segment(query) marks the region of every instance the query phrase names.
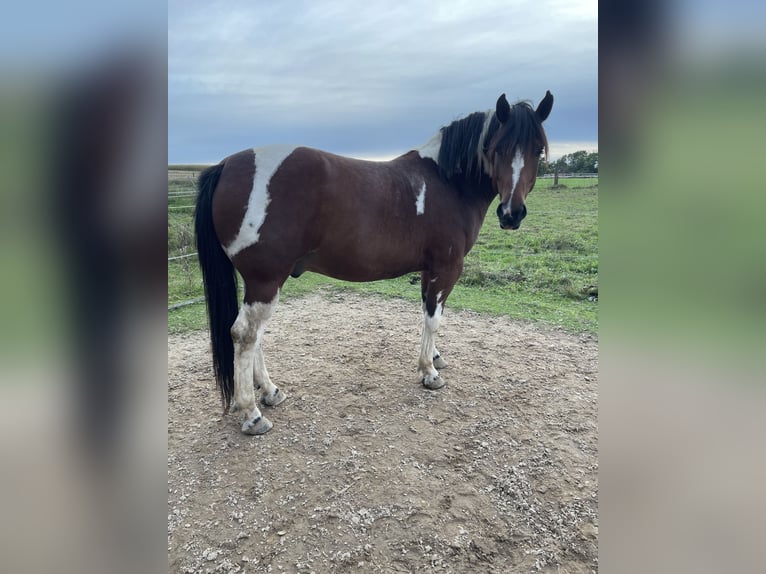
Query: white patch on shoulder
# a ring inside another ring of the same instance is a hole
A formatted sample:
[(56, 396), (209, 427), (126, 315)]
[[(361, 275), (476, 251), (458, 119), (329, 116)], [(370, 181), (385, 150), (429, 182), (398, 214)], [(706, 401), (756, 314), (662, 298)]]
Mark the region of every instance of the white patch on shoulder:
[(421, 157), (422, 158), (431, 158), (438, 166), (438, 158), (442, 140), (442, 135), (440, 130), (436, 135), (429, 140), (426, 144), (416, 150)]
[(426, 183), (422, 182), (418, 195), (416, 199), (416, 215), (422, 215), (425, 210), (425, 205)]
[(228, 256), (232, 258), (243, 249), (256, 243), (259, 239), (259, 232), (266, 218), (266, 210), (270, 200), (268, 189), (270, 181), (285, 159), (295, 150), (297, 146), (270, 146), (255, 149), (255, 172), (252, 191), (249, 196), (247, 209), (237, 236), (225, 249)]

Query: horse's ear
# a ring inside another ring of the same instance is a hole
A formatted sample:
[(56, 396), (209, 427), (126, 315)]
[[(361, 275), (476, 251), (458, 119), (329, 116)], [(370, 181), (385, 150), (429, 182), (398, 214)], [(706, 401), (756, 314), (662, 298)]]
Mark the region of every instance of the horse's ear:
[(510, 106), (508, 102), (504, 93), (497, 99), (496, 110), (496, 114), (498, 119), (501, 123), (505, 123), (508, 119), (510, 115)]
[(536, 113), (541, 122), (545, 121), (549, 115), (551, 111), (553, 103), (553, 97), (550, 91), (547, 90), (545, 95), (536, 109)]

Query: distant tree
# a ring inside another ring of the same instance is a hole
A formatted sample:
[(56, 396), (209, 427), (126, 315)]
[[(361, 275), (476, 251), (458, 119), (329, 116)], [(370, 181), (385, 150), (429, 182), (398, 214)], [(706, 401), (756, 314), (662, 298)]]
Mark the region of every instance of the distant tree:
[(569, 171), (577, 173), (582, 172), (582, 168), (586, 160), (587, 152), (580, 150), (572, 153), (568, 161)]
[(538, 175), (549, 174), (553, 174), (557, 168), (560, 173), (598, 173), (598, 152), (590, 153), (584, 150), (580, 150), (565, 155), (553, 162), (541, 161), (538, 171)]

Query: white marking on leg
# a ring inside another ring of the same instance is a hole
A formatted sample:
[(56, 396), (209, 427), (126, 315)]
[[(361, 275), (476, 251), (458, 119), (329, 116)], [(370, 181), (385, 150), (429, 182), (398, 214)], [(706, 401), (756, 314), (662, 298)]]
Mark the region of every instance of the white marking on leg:
[(433, 316), (430, 316), (425, 308), (425, 303), (423, 304), (424, 312), (424, 321), (421, 342), (421, 351), (419, 359), (419, 374), (427, 383), (431, 383), (440, 376), (434, 365), (433, 359), (437, 354), (435, 344), (435, 335), (439, 328), (441, 321), (443, 309), (443, 303), (441, 299), (443, 291), (440, 291), (437, 295), (437, 304)]
[(275, 387), (271, 381), (265, 363), (263, 355), (263, 342), (266, 325), (268, 321), (272, 316), (276, 307), (279, 296), (279, 291), (270, 303), (256, 303), (252, 304), (252, 314), (254, 322), (257, 326), (255, 348), (255, 352), (252, 376), (254, 381), (260, 388), (262, 396), (266, 394), (270, 396), (274, 393)]
[(257, 405), (254, 382), (262, 386), (265, 380), (270, 385), (262, 354), (262, 343), (267, 320), (271, 317), (278, 300), (279, 292), (270, 303), (261, 303), (243, 304), (231, 332), (235, 348), (235, 380), (234, 399), (238, 407), (243, 410), (244, 418), (242, 430), (246, 433), (253, 421), (261, 417), (261, 413)]
[(431, 354), (433, 358), (439, 354), (435, 346), (435, 337), (441, 323), (443, 314), (443, 298), (442, 300), (443, 291), (439, 291), (437, 294), (437, 303), (433, 319), (431, 319), (432, 339), (432, 345)]
[(249, 196), (247, 209), (237, 236), (224, 250), (231, 259), (241, 250), (254, 244), (259, 240), (259, 233), (266, 217), (266, 211), (270, 200), (269, 185), (273, 176), (287, 157), (295, 150), (295, 146), (271, 146), (255, 149), (255, 172), (253, 186)]
[(425, 206), (426, 182), (422, 182), (418, 195), (416, 199), (416, 214), (421, 216), (424, 212)]
[(447, 365), (447, 363), (441, 355), (440, 351), (434, 346), (433, 352), (434, 362), (433, 360), (434, 366), (437, 370), (445, 368)]
[(233, 400), (237, 408), (243, 410), (245, 421), (250, 420), (260, 415), (255, 402), (252, 372), (255, 356), (255, 325), (250, 321), (250, 305), (243, 304), (233, 325), (231, 331), (234, 348), (234, 387)]
[(520, 178), (520, 176), (524, 166), (524, 158), (520, 148), (518, 146), (512, 162), (512, 189), (508, 201), (503, 206), (503, 212), (508, 215), (512, 210), (511, 206), (513, 197)]
[(424, 318), (421, 341), (421, 350), (418, 365), (418, 371), (421, 378), (433, 380), (438, 377), (438, 372), (433, 365), (434, 333), (434, 325), (433, 318), (429, 317), (426, 311)]

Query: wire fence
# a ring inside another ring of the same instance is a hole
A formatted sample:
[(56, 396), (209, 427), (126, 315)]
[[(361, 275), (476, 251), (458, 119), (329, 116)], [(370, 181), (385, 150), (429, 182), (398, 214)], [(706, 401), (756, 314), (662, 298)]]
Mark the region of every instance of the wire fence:
[(173, 256), (168, 258), (168, 261), (172, 261), (177, 260), (189, 258), (197, 256), (199, 254), (196, 252), (192, 253), (177, 256)]
[(183, 307), (199, 303), (204, 301), (206, 299), (203, 297), (198, 297), (196, 298), (169, 305), (167, 310), (170, 311)]
[[(559, 173), (558, 176), (561, 179), (577, 179), (596, 178), (600, 177), (598, 173)], [(552, 173), (548, 174), (538, 175), (538, 179), (553, 179), (555, 176), (555, 174)]]
[[(190, 298), (174, 302), (169, 302), (168, 307), (168, 311), (172, 311), (180, 308), (199, 303), (204, 301), (204, 297), (199, 295), (203, 290), (202, 281), (199, 266), (192, 259), (198, 257), (198, 252), (194, 252), (168, 257), (168, 264), (169, 268), (168, 277), (168, 291), (185, 296)], [(170, 272), (170, 265), (182, 265), (182, 272)]]

